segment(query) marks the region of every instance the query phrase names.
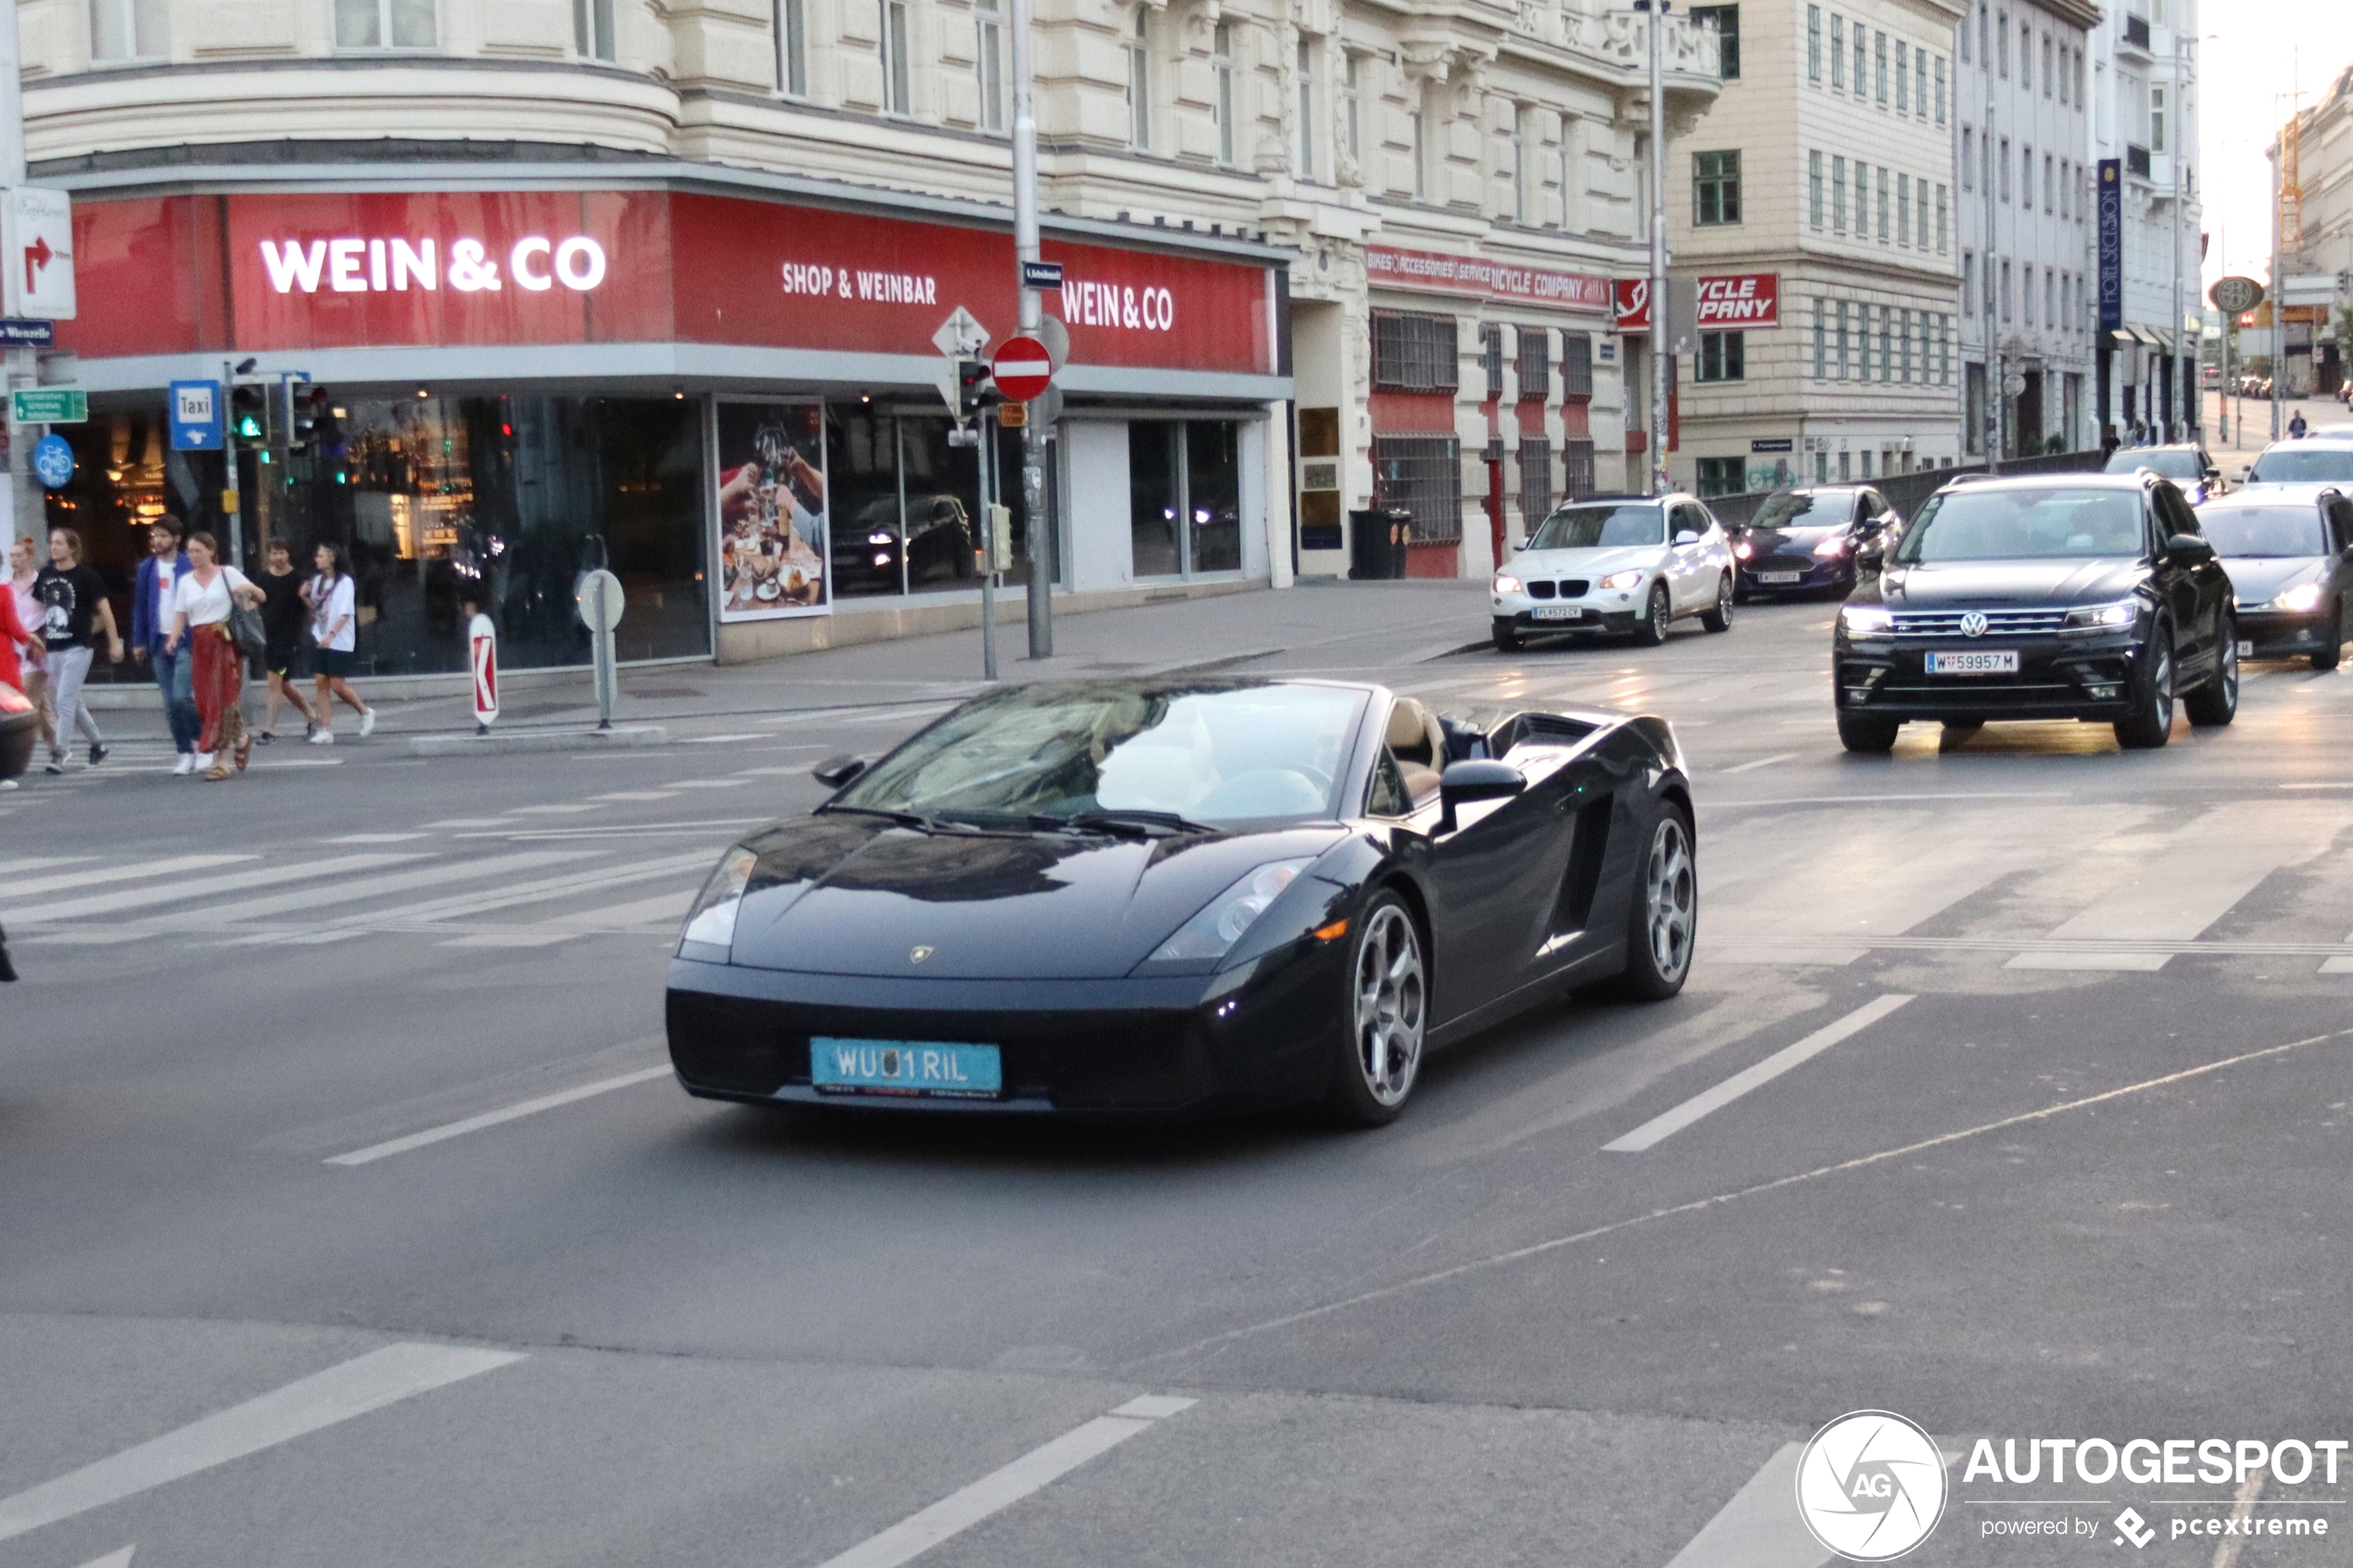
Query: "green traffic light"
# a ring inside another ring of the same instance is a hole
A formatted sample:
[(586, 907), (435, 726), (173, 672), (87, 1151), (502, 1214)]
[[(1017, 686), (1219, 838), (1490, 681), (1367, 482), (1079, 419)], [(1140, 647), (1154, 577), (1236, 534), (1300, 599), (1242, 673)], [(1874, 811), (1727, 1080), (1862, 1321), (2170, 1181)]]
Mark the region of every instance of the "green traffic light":
[(262, 432), (259, 420), (250, 414), (240, 416), (237, 422), (236, 433), (241, 438), (252, 439), (260, 437)]

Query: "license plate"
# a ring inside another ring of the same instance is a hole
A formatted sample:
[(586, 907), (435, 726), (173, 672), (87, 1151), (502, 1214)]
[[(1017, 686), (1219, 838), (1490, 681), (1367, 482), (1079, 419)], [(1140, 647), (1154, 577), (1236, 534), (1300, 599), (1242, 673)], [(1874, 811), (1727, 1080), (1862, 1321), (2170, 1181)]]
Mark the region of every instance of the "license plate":
[(1768, 585), (1794, 584), (1802, 580), (1804, 573), (1800, 571), (1768, 571), (1753, 574), (1757, 583)]
[(1532, 619), (1542, 621), (1574, 621), (1585, 619), (1587, 609), (1581, 606), (1538, 606), (1531, 610)]
[(987, 1045), (817, 1036), (811, 1040), (812, 1085), (820, 1090), (835, 1093), (936, 1098), (994, 1098), (1002, 1087), (1000, 1047)]
[(2014, 650), (1989, 650), (1966, 652), (1931, 652), (1926, 657), (1926, 671), (1931, 674), (1963, 674), (2016, 673), (2020, 668), (2018, 652)]
[(2250, 640), (2241, 639), (2236, 642), (2236, 652), (2239, 657), (2244, 658), (2253, 657), (2255, 644)]

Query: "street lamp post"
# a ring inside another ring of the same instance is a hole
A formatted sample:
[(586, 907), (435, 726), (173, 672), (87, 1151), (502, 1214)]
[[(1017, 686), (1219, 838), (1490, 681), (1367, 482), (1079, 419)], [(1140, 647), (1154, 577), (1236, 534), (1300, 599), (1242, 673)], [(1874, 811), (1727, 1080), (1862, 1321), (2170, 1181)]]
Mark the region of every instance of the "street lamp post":
[[(2172, 123), (2167, 127), (2172, 207), (2171, 216), (2172, 281), (2171, 315), (2168, 335), (2176, 350), (2169, 400), (2181, 413), (2180, 424), (2186, 430), (2196, 426), (2185, 405), (2189, 383), (2196, 379), (2184, 369), (2186, 357), (2181, 354), (2183, 330), (2182, 229), (2183, 196), (2182, 175), (2183, 132), (2187, 117), (2184, 112), (2184, 36), (2177, 31), (2174, 36), (2174, 73), (2171, 96), (2166, 110)], [(2169, 430), (2169, 441), (2176, 433)]]
[[(1994, 169), (1995, 102), (1994, 72), (1985, 69), (1986, 94), (1980, 170), (1984, 211), (1984, 241), (1982, 256), (1982, 319), (1984, 322), (1985, 370), (1988, 407), (1982, 420), (1989, 469), (1996, 470), (2003, 456), (2007, 395), (2007, 358), (1999, 347), (1999, 325), (1994, 282), (1997, 214)], [(2007, 156), (2003, 158), (2003, 176), (2007, 177)]]
[(1651, 438), (1649, 443), (1652, 495), (1665, 494), (1670, 485), (1667, 456), (1668, 405), (1667, 378), (1667, 223), (1666, 212), (1666, 118), (1664, 107), (1664, 26), (1672, 0), (1633, 0), (1636, 10), (1649, 13), (1648, 43), (1650, 138), (1651, 245), (1649, 286)]
[[(1026, 264), (1041, 260), (1037, 187), (1037, 148), (1031, 29), (1032, 0), (1010, 0), (1013, 112), (1012, 145), (1020, 329), (1025, 336), (1036, 337), (1041, 325), (1042, 307), (1039, 291), (1027, 282)], [(1051, 593), (1053, 522), (1046, 514), (1043, 478), (1045, 445), (1041, 420), (1026, 419), (1022, 431), (1022, 477), (1028, 564), (1026, 600), (1029, 655), (1034, 660), (1052, 654)]]

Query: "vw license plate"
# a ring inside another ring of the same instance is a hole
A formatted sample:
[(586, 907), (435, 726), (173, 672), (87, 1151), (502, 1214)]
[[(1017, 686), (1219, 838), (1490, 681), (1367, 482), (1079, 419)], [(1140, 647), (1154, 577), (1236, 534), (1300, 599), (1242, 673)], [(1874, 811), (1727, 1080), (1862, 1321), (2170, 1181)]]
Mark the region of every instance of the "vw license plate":
[(1987, 650), (1965, 652), (1931, 652), (1926, 657), (1926, 671), (1931, 674), (1972, 674), (2016, 673), (2020, 668), (2017, 650)]
[(818, 1090), (835, 1093), (938, 1098), (995, 1098), (1002, 1087), (1000, 1047), (987, 1045), (817, 1036), (811, 1039), (812, 1083)]
[(1535, 606), (1531, 611), (1532, 619), (1542, 621), (1574, 621), (1585, 619), (1587, 609), (1581, 606)]
[(1755, 581), (1763, 585), (1782, 585), (1798, 583), (1805, 574), (1800, 571), (1768, 571), (1754, 573)]

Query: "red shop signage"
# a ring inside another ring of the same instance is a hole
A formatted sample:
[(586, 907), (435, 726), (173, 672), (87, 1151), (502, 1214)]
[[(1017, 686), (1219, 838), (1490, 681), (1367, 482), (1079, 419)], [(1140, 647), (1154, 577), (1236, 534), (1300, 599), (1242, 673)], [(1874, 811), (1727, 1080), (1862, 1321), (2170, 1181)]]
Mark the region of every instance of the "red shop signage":
[(1764, 329), (1778, 328), (1778, 273), (1751, 273), (1719, 276), (1701, 276), (1695, 282), (1697, 330)]
[[(86, 357), (415, 345), (540, 345), (671, 341), (933, 357), (932, 332), (961, 304), (1001, 340), (1015, 329), (1013, 239), (998, 231), (684, 192), (536, 191), (186, 195), (77, 202), (78, 275), (86, 307), (59, 339)], [(1190, 254), (1047, 241), (1045, 256), (1064, 265), (1061, 305), (1075, 363), (1266, 374), (1275, 365), (1270, 276), (1265, 267)]]
[(1592, 312), (1604, 312), (1610, 308), (1609, 281), (1597, 276), (1519, 266), (1482, 257), (1463, 257), (1379, 245), (1365, 245), (1365, 254), (1368, 282), (1371, 287), (1424, 291)]
[(1650, 325), (1649, 301), (1650, 295), (1650, 280), (1646, 278), (1615, 280), (1613, 290), (1615, 322), (1619, 332), (1648, 332)]

